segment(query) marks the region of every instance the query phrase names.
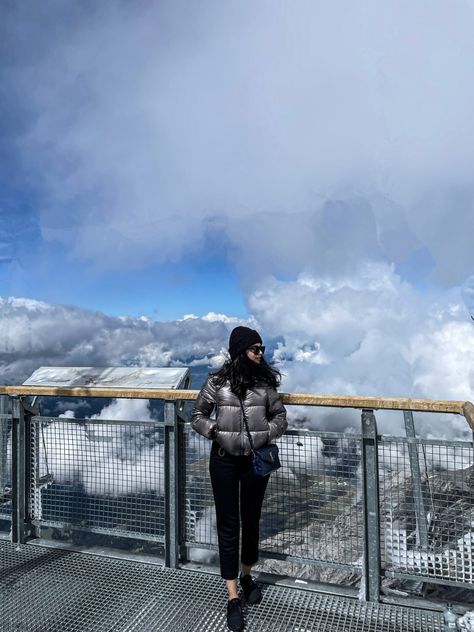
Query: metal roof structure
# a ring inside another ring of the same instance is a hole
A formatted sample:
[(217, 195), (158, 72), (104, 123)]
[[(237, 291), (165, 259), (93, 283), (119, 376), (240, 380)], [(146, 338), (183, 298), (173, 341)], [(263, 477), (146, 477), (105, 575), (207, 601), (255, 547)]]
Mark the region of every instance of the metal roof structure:
[(175, 389), (186, 388), (189, 384), (189, 369), (185, 368), (118, 367), (58, 367), (48, 366), (39, 368), (22, 384), (28, 386), (76, 387), (102, 387), (145, 388)]

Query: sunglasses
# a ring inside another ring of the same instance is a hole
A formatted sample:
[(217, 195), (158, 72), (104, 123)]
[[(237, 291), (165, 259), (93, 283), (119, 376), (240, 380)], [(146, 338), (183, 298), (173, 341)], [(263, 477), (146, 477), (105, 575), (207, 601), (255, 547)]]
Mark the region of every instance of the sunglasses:
[(247, 350), (252, 352), (254, 355), (263, 354), (265, 353), (265, 346), (261, 345), (263, 346), (252, 346), (247, 349)]

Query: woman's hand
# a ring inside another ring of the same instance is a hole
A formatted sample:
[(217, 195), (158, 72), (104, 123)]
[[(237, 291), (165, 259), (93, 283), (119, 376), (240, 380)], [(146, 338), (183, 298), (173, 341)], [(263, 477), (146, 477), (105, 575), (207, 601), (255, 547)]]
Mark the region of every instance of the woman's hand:
[(283, 404), (280, 396), (276, 390), (271, 387), (268, 391), (268, 400), (267, 417), (269, 425), (269, 442), (274, 441), (284, 434), (288, 426), (286, 410)]

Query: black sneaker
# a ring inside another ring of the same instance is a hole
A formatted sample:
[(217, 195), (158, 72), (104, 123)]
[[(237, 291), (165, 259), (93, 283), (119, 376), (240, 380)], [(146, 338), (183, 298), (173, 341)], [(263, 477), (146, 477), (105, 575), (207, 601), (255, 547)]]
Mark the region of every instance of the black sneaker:
[(262, 593), (259, 587), (250, 575), (246, 575), (244, 576), (240, 576), (240, 583), (243, 590), (246, 601), (249, 605), (260, 603), (262, 599)]
[(235, 632), (239, 632), (244, 630), (244, 622), (240, 600), (239, 598), (235, 598), (228, 601), (227, 606), (227, 624), (229, 629)]

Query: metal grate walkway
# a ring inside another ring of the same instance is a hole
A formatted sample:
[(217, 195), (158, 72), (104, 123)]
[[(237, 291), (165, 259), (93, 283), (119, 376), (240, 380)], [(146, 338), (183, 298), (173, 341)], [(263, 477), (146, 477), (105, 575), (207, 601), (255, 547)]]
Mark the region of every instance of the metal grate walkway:
[[(35, 545), (13, 545), (8, 542), (0, 542), (0, 632), (226, 632), (224, 587), (220, 577), (189, 570), (173, 570), (151, 564), (56, 549)], [(271, 585), (263, 585), (264, 599), (260, 605), (245, 608), (246, 632), (419, 632), (442, 631), (440, 614), (432, 612), (386, 605), (363, 604), (353, 599)]]

